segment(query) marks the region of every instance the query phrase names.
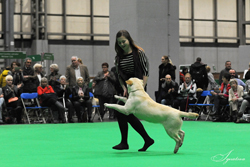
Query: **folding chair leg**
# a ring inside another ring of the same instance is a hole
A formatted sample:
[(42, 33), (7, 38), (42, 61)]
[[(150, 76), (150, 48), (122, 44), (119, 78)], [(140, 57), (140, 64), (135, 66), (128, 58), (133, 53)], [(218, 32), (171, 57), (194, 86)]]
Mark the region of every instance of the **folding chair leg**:
[(101, 122), (102, 122), (102, 118), (100, 113), (99, 108), (96, 108), (95, 115), (97, 112), (97, 116), (98, 115)]
[(68, 109), (65, 108), (66, 112), (65, 113), (65, 121), (68, 122)]
[(212, 111), (210, 109), (207, 114), (207, 116), (205, 120), (206, 122), (208, 120), (210, 112)]
[(28, 112), (26, 110), (24, 111), (27, 118), (28, 123), (30, 124), (30, 120), (28, 114)]

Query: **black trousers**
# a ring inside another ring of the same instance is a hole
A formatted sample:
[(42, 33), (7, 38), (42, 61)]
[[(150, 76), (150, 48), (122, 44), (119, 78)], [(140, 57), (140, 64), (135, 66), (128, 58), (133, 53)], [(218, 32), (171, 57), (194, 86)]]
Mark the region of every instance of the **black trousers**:
[[(117, 118), (118, 123), (121, 134), (121, 143), (123, 143), (127, 144), (128, 130), (128, 123), (132, 126), (134, 130), (135, 130), (141, 135), (145, 142), (146, 141), (150, 139), (151, 139), (147, 133), (139, 119), (137, 118), (132, 114), (128, 115), (128, 116), (121, 113), (115, 110), (115, 111)], [(124, 104), (123, 102), (119, 101), (118, 104)]]
[(81, 117), (81, 111), (85, 111), (85, 106), (87, 109), (89, 119), (90, 117), (91, 119), (92, 109), (92, 104), (91, 100), (88, 100), (83, 102), (75, 101), (73, 102), (76, 113), (78, 120), (79, 120), (83, 121)]
[(13, 102), (9, 103), (6, 104), (7, 107), (12, 107), (11, 114), (11, 116), (16, 118), (18, 124), (19, 122), (20, 124), (22, 117), (22, 107), (23, 109), (22, 103), (20, 99), (20, 97), (18, 100)]
[[(114, 99), (115, 98), (111, 97), (98, 96), (100, 108), (100, 114), (103, 119), (104, 113), (105, 115), (104, 107), (104, 103), (108, 103), (113, 104), (114, 103)], [(109, 107), (110, 117), (114, 112), (114, 110), (110, 108)]]
[(230, 104), (228, 102), (228, 98), (222, 98), (221, 96), (215, 95), (214, 98), (214, 111), (218, 113), (220, 113), (220, 108), (219, 110), (220, 106), (221, 105), (225, 105)]
[[(74, 112), (74, 107), (70, 100), (66, 99), (65, 98), (65, 103), (66, 107), (68, 110), (68, 120), (72, 120), (72, 119)], [(62, 104), (63, 104), (63, 100), (59, 100)]]
[(196, 103), (196, 99), (191, 99), (193, 100), (188, 99), (190, 100), (184, 99), (177, 99), (175, 100), (174, 101), (174, 108), (179, 109), (179, 105), (180, 107), (180, 111), (185, 111), (188, 105), (191, 104)]

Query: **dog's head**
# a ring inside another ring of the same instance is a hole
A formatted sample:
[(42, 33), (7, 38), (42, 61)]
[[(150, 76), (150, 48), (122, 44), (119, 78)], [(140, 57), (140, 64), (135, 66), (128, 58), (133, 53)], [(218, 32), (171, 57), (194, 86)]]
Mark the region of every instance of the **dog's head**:
[(130, 78), (130, 79), (126, 81), (127, 86), (128, 90), (128, 93), (138, 90), (144, 90), (143, 84), (143, 80), (141, 80), (137, 78)]

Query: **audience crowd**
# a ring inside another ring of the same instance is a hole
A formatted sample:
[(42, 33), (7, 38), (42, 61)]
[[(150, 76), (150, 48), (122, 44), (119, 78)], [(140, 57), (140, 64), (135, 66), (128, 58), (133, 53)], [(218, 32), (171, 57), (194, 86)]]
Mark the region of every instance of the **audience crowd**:
[[(23, 109), (24, 105), (21, 100), (20, 94), (38, 92), (39, 105), (49, 107), (52, 111), (54, 123), (93, 122), (92, 114), (94, 110), (91, 104), (100, 104), (100, 116), (102, 121), (107, 110), (104, 106), (104, 103), (117, 103), (113, 96), (121, 93), (115, 66), (109, 70), (109, 63), (101, 63), (102, 71), (98, 72), (91, 83), (87, 66), (84, 65), (81, 59), (76, 56), (72, 56), (71, 63), (66, 69), (65, 75), (59, 74), (59, 66), (56, 64), (50, 64), (50, 73), (46, 75), (41, 64), (37, 63), (32, 66), (32, 59), (26, 57), (23, 68), (20, 63), (15, 61), (5, 68), (0, 75), (0, 124), (15, 123), (25, 123), (23, 119), (25, 116)], [(175, 80), (176, 68), (168, 55), (161, 58), (162, 63), (159, 67), (159, 72), (158, 89), (155, 94), (156, 102), (187, 112), (199, 112), (197, 108), (189, 106), (191, 104), (204, 103), (204, 97), (201, 95), (202, 91), (210, 91), (209, 101), (214, 107), (204, 107), (206, 113), (202, 114), (208, 114), (213, 121), (230, 122), (244, 122), (243, 115), (248, 112), (250, 105), (250, 62), (248, 71), (246, 75), (246, 82), (238, 78), (236, 70), (231, 68), (231, 61), (225, 61), (225, 68), (220, 73), (219, 84), (216, 82), (209, 66), (203, 63), (199, 57), (196, 60), (190, 67), (190, 72), (186, 66), (180, 73), (180, 80), (179, 85)], [(109, 119), (116, 119), (116, 111), (109, 109)], [(94, 96), (90, 96), (90, 91)]]

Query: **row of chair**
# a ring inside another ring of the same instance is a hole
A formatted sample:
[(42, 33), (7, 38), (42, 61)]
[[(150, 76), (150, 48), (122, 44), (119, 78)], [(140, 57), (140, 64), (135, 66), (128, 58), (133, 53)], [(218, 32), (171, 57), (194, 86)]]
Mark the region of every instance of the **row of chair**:
[(204, 99), (203, 103), (198, 103), (198, 100), (197, 103), (193, 104), (190, 104), (188, 105), (192, 108), (197, 107), (198, 109), (198, 111), (199, 117), (195, 119), (198, 120), (203, 112), (204, 113), (205, 113), (206, 107), (209, 107), (209, 109), (207, 113), (207, 116), (205, 120), (207, 121), (209, 117), (209, 115), (211, 111), (211, 109), (214, 105), (215, 104), (210, 104), (209, 96), (213, 96), (212, 95), (210, 92), (212, 91), (203, 91), (200, 96), (203, 97), (205, 97), (205, 101)]
[[(212, 96), (211, 91), (203, 91), (200, 96), (201, 97), (205, 97), (205, 101), (204, 99), (203, 103), (198, 103), (198, 102), (194, 104), (189, 104), (189, 105), (192, 111), (195, 107), (199, 110), (198, 111), (199, 117), (195, 119), (197, 120), (199, 119), (202, 113), (206, 113), (206, 115), (207, 115), (205, 120), (207, 121), (209, 119), (209, 115), (212, 110), (212, 109), (214, 105), (215, 104), (210, 104), (210, 97), (208, 96)], [(225, 111), (229, 111), (229, 113), (231, 109), (229, 105), (230, 104), (226, 104), (228, 105), (222, 106), (221, 110), (224, 111), (223, 114)], [(245, 117), (250, 118), (250, 114), (244, 114), (243, 117)], [(206, 109), (208, 106), (209, 110), (207, 112)]]
[[(20, 97), (21, 97), (21, 101), (23, 106), (24, 114), (24, 122), (30, 124), (33, 122), (35, 123), (36, 122), (42, 123), (53, 122), (54, 120), (52, 112), (50, 108), (45, 106), (41, 106), (38, 99), (38, 93), (22, 93)], [(92, 105), (92, 106), (95, 110), (94, 109), (94, 114), (92, 118), (92, 121), (97, 114), (101, 122), (102, 120), (100, 113), (100, 105)], [(94, 98), (94, 97), (93, 93), (89, 92), (89, 94), (90, 98)], [(65, 109), (66, 108), (66, 112), (68, 110), (67, 109), (65, 106), (65, 102), (63, 97), (64, 105)], [(65, 114), (65, 118), (67, 119), (67, 112)], [(12, 108), (8, 108), (9, 110)]]

